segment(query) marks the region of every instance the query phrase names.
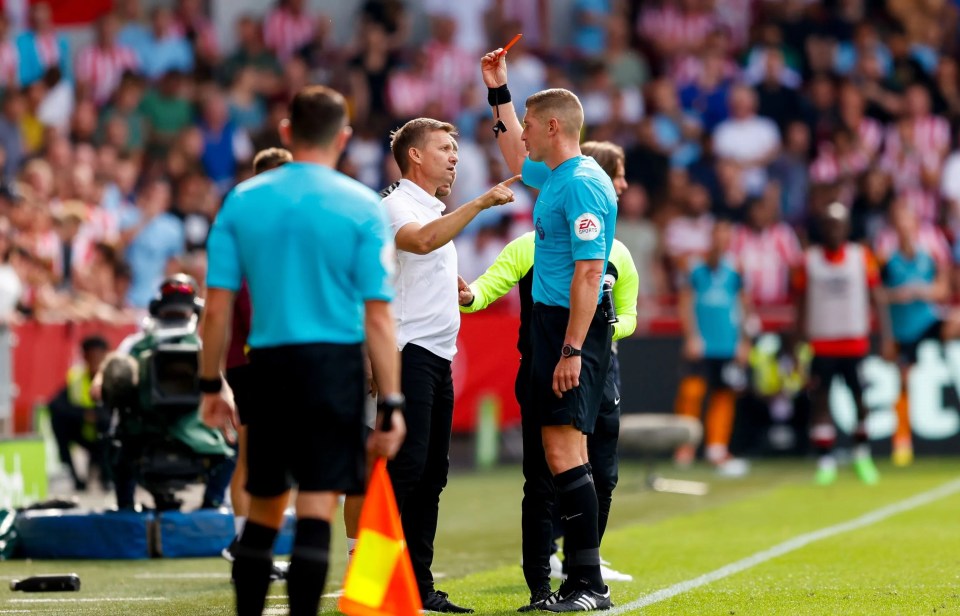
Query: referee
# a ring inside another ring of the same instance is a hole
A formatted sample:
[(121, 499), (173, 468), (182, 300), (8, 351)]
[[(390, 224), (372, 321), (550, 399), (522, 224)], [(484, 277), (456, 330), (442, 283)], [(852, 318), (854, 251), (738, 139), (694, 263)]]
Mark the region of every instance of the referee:
[[(240, 184), (228, 196), (214, 224), (209, 239), (208, 292), (204, 319), (201, 367), (202, 414), (206, 424), (228, 431), (235, 425), (235, 410), (230, 391), (219, 375), (226, 348), (234, 294), (246, 279), (251, 299), (249, 391), (246, 401), (249, 516), (236, 546), (233, 574), (238, 616), (259, 615), (263, 611), (272, 565), (272, 550), (292, 485), (298, 486), (296, 530), (287, 581), (291, 615), (316, 615), (327, 572), (331, 519), (337, 507), (337, 493), (362, 494), (365, 485), (364, 406), (366, 387), (362, 346), (366, 340), (374, 373), (389, 411), (402, 409), (389, 277), (393, 249), (377, 195), (334, 169), (350, 136), (345, 101), (338, 92), (322, 86), (307, 86), (294, 96), (280, 131), (295, 160)], [(376, 455), (391, 457), (398, 450), (405, 431), (403, 416), (395, 412), (390, 430), (373, 432), (366, 445)]]
[[(519, 611), (533, 611), (551, 600), (549, 577), (551, 573), (550, 559), (556, 530), (553, 526), (556, 498), (556, 491), (545, 459), (539, 422), (531, 408), (528, 394), (530, 377), (530, 326), (532, 307), (531, 293), (535, 244), (533, 232), (529, 232), (508, 243), (490, 267), (475, 281), (468, 285), (461, 281), (460, 290), (461, 312), (473, 313), (482, 310), (517, 286), (520, 292), (520, 325), (518, 346), (521, 356), (515, 390), (521, 410), (523, 450), (522, 552), (524, 577), (531, 592), (531, 603)], [(598, 496), (599, 511), (598, 538), (602, 541), (618, 477), (617, 447), (620, 421), (620, 374), (614, 346), (596, 426), (588, 439), (588, 454)], [(630, 336), (636, 329), (639, 276), (631, 254), (625, 245), (615, 239), (605, 275), (612, 279), (612, 296), (616, 321), (613, 334), (614, 341)], [(583, 153), (594, 158), (611, 178), (618, 195), (627, 188), (622, 174), (624, 158), (623, 149), (609, 142), (587, 142), (581, 145)], [(631, 582), (631, 577), (610, 569), (603, 569), (604, 576)]]
[(459, 327), (457, 255), (451, 240), (482, 211), (514, 200), (509, 185), (520, 177), (506, 181), (444, 216), (445, 204), (437, 198), (449, 195), (456, 176), (457, 153), (456, 130), (452, 124), (420, 117), (408, 122), (392, 134), (391, 148), (402, 175), (399, 184), (383, 199), (397, 246), (398, 269), (396, 309), (397, 315), (397, 343), (402, 355), (401, 388), (407, 400), (408, 437), (389, 468), (412, 564), (425, 611), (457, 613), (473, 612), (450, 601), (447, 594), (435, 589), (431, 570), (438, 517), (440, 495), (447, 482), (454, 397), (451, 368)]
[(489, 91), (487, 96), (497, 118), (498, 145), (512, 173), (521, 171), (524, 183), (540, 191), (533, 212), (535, 224), (535, 248), (532, 290), (530, 406), (541, 424), (545, 456), (557, 491), (569, 574), (556, 595), (539, 606), (546, 611), (560, 612), (608, 609), (612, 605), (609, 588), (604, 583), (600, 569), (597, 494), (588, 462), (586, 436), (594, 430), (610, 361), (612, 330), (599, 303), (601, 284), (614, 239), (617, 197), (611, 180), (594, 160), (581, 154), (579, 138), (583, 122), (583, 109), (576, 95), (565, 89), (549, 89), (528, 97), (524, 122), (521, 126), (508, 91), (505, 56), (500, 48), (482, 58), (482, 74)]

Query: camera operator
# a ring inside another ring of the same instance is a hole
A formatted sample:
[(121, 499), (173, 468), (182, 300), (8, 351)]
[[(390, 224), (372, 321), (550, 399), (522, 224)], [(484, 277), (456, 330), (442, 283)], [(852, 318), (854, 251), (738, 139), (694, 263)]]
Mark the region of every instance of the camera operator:
[[(129, 509), (135, 506), (134, 494), (136, 486), (141, 477), (140, 458), (153, 437), (164, 439), (171, 437), (185, 446), (196, 457), (211, 456), (222, 459), (210, 465), (204, 475), (205, 490), (201, 508), (217, 508), (223, 504), (227, 488), (231, 479), (235, 462), (232, 452), (218, 432), (205, 426), (200, 420), (198, 412), (194, 411), (175, 419), (172, 424), (160, 426), (149, 425), (142, 415), (125, 418), (118, 422), (114, 435), (114, 446), (118, 448), (114, 457), (114, 479), (118, 509)], [(197, 296), (197, 284), (191, 277), (184, 274), (177, 274), (163, 281), (154, 300), (149, 304), (150, 318), (146, 319), (140, 331), (125, 338), (112, 356), (128, 356), (136, 359), (156, 346), (158, 333), (173, 332), (181, 341), (199, 343), (196, 332), (198, 315), (203, 303)], [(105, 390), (104, 376), (107, 372), (106, 385), (111, 386), (110, 373), (110, 360), (104, 362), (91, 388), (96, 396), (106, 398), (110, 403), (111, 393)], [(138, 380), (136, 384), (136, 399), (133, 404), (142, 406), (145, 399), (144, 390), (155, 384)], [(196, 371), (188, 377), (196, 379)]]

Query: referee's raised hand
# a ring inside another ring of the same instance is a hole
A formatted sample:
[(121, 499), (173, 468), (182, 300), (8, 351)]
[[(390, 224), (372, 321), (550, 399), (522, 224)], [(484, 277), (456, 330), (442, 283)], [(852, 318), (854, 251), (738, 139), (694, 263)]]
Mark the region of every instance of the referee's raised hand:
[(502, 205), (514, 201), (514, 192), (509, 188), (512, 184), (521, 179), (522, 175), (516, 175), (494, 186), (478, 198), (479, 203), (484, 209), (495, 206)]

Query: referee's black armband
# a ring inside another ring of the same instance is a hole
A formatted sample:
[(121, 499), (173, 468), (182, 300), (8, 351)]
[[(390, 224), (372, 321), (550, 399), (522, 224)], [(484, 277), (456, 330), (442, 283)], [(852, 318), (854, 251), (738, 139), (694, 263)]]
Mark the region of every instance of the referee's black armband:
[(202, 378), (202, 377), (198, 379), (199, 392), (207, 394), (213, 394), (220, 393), (223, 386), (222, 377), (217, 377), (212, 379)]
[(505, 84), (496, 88), (488, 88), (488, 101), (489, 105), (494, 107), (503, 104), (512, 103), (512, 98), (510, 92), (506, 84)]

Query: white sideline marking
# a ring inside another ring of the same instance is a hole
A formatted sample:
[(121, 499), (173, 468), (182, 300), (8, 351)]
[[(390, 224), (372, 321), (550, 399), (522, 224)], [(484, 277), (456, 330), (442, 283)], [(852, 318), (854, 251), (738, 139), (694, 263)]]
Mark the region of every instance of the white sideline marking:
[(38, 598), (16, 599), (10, 599), (9, 603), (33, 604), (52, 603), (87, 603), (110, 602), (156, 602), (169, 601), (164, 597), (140, 597), (126, 598), (116, 597), (94, 598), (86, 597), (88, 598)]
[(229, 574), (223, 573), (199, 572), (193, 573), (143, 573), (134, 575), (134, 579), (223, 579), (229, 578)]
[(960, 492), (960, 480), (954, 480), (938, 487), (906, 499), (880, 508), (848, 521), (806, 533), (695, 578), (681, 582), (639, 598), (629, 603), (615, 607), (608, 614), (620, 614), (639, 609), (671, 598), (733, 575), (804, 547), (814, 542), (847, 532), (857, 530), (884, 520), (893, 516), (931, 503), (943, 498)]
[(264, 609), (263, 616), (283, 616), (287, 615), (289, 611), (289, 607), (286, 605), (282, 605), (278, 606), (270, 607)]

